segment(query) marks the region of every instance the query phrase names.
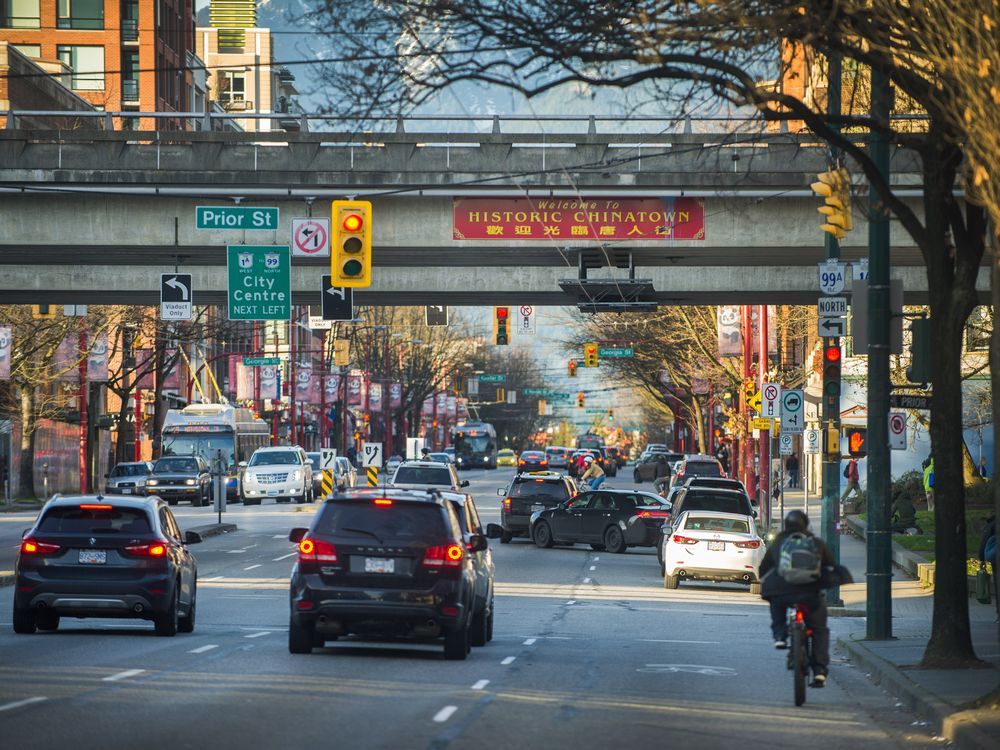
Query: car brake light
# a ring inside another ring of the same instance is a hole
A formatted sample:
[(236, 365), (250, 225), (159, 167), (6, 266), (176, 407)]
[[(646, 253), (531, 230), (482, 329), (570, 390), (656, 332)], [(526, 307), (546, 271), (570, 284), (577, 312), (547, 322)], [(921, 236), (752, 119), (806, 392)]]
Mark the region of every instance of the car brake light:
[(299, 541), (299, 562), (338, 562), (338, 558), (335, 546), (331, 543), (323, 540), (315, 540), (307, 537)]
[(452, 568), (460, 566), (464, 557), (465, 553), (461, 545), (455, 544), (450, 544), (430, 547), (426, 549), (422, 564), (428, 567), (448, 567)]
[(689, 545), (692, 544), (696, 544), (699, 540), (675, 534), (671, 536), (671, 541), (681, 544)]
[(82, 510), (89, 510), (108, 511), (113, 510), (113, 506), (104, 504), (82, 504), (78, 507)]
[(504, 499), (503, 504), (505, 512), (510, 512), (511, 501), (511, 497), (508, 497)]
[(641, 518), (665, 518), (669, 517), (669, 512), (649, 511), (642, 511), (637, 514)]
[(751, 540), (753, 541), (739, 542), (735, 542), (735, 546), (738, 548), (749, 549), (755, 549), (760, 548), (761, 544), (759, 540)]
[(20, 550), (22, 554), (33, 554), (44, 555), (54, 553), (60, 549), (59, 545), (41, 542), (31, 538), (22, 539)]
[(373, 503), (378, 506), (392, 506), (394, 502), (390, 499), (384, 498), (376, 498)]
[(147, 544), (127, 546), (124, 549), (132, 555), (158, 558), (167, 556), (167, 543), (163, 541), (158, 541)]

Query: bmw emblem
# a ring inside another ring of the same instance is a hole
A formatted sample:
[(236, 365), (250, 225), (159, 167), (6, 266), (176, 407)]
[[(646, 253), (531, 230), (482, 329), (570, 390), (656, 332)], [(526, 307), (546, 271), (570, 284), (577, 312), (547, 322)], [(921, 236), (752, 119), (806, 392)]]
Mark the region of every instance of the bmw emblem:
[(92, 537), (89, 539), (89, 543), (93, 546), (94, 545), (96, 545), (96, 538)]

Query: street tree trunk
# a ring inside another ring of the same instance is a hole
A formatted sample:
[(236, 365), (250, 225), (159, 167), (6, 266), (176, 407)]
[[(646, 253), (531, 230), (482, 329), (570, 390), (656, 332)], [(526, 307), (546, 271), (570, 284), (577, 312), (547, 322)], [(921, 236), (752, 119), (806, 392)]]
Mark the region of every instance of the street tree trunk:
[[(991, 241), (991, 285), (992, 291), (993, 325), (991, 336), (990, 358), (993, 416), (993, 488), (995, 517), (1000, 518), (1000, 452), (1000, 227), (992, 223), (987, 234)], [(1000, 576), (1000, 544), (992, 562), (994, 581)], [(1000, 594), (994, 585), (994, 593)], [(998, 623), (998, 632), (1000, 632), (1000, 623)]]
[(35, 437), (36, 426), (35, 421), (35, 410), (34, 387), (30, 385), (22, 385), (20, 389), (21, 426), (19, 478), (20, 492), (25, 497), (35, 497), (33, 470)]

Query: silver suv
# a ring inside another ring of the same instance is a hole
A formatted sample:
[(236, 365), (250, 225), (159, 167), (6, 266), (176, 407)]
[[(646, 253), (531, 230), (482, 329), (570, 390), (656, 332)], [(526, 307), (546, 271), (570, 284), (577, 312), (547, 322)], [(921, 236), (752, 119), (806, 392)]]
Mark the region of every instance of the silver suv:
[(144, 496), (147, 478), (152, 473), (153, 467), (152, 462), (146, 461), (120, 463), (114, 466), (106, 476), (105, 494), (137, 495)]
[(312, 466), (304, 450), (297, 446), (262, 447), (255, 451), (248, 463), (240, 465), (245, 467), (242, 483), (242, 497), (245, 505), (260, 505), (263, 497), (274, 497), (276, 502), (290, 502), (294, 498), (298, 503), (313, 502)]

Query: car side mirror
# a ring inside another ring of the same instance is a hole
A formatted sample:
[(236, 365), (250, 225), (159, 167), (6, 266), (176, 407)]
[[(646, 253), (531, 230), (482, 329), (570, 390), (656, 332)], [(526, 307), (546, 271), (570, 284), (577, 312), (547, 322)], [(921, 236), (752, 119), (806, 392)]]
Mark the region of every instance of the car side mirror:
[(460, 483), (460, 487), (467, 487), (471, 484), (469, 480), (464, 480)]
[(239, 467), (244, 468), (245, 468), (248, 466), (248, 462), (246, 461), (243, 461), (239, 462)]
[(472, 534), (469, 539), (468, 546), (469, 550), (473, 552), (478, 552), (485, 551), (489, 546), (487, 537), (480, 534)]
[(664, 536), (668, 536), (672, 534), (673, 530), (672, 526), (668, 524), (663, 524), (661, 527), (661, 531)]
[(288, 538), (290, 542), (296, 543), (300, 542), (308, 531), (308, 528), (292, 528), (289, 533)]
[(185, 531), (184, 538), (184, 544), (194, 544), (201, 543), (202, 539), (201, 535), (197, 532), (189, 530)]
[(486, 537), (490, 539), (494, 539), (501, 538), (503, 534), (503, 529), (501, 525), (493, 523), (488, 523), (486, 529)]
[(497, 495), (501, 497), (505, 496), (506, 494), (506, 489), (504, 488), (498, 488), (497, 491)]
[(751, 513), (752, 517), (756, 519), (757, 517), (758, 519), (758, 514), (757, 510), (752, 510)]

